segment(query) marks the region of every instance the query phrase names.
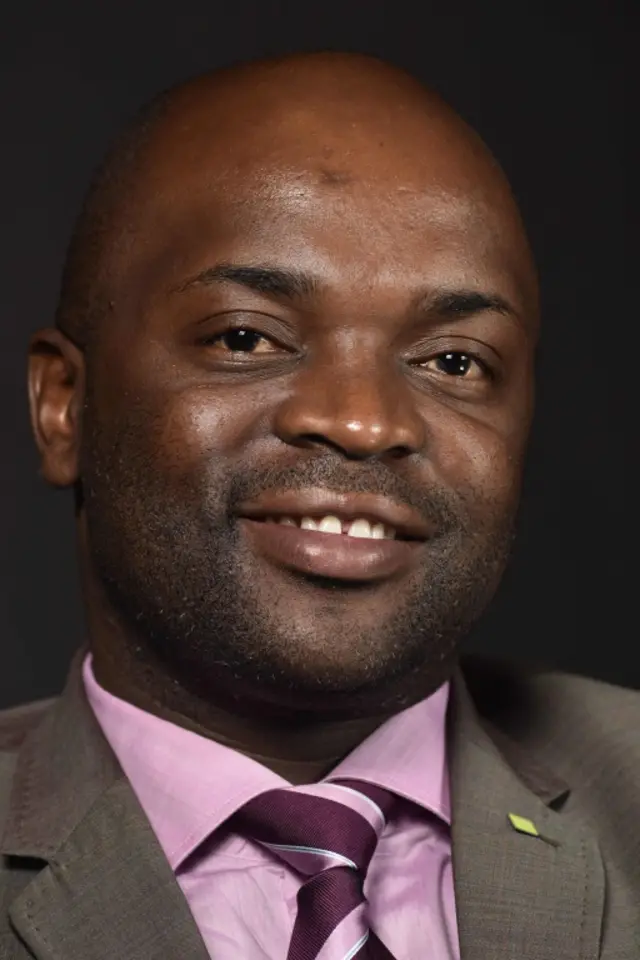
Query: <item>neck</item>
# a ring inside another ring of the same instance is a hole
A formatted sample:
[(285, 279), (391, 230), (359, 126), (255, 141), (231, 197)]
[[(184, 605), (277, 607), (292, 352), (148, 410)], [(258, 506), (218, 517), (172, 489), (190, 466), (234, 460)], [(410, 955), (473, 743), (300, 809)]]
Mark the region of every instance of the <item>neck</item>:
[(111, 694), (163, 719), (229, 747), (255, 760), (293, 784), (314, 782), (326, 775), (352, 750), (388, 718), (390, 714), (336, 720), (296, 715), (273, 717), (240, 715), (216, 702), (215, 695), (210, 699), (196, 695), (173, 676), (169, 675), (161, 662), (137, 658), (118, 632), (119, 643), (111, 630), (107, 636), (100, 630), (92, 639), (93, 668), (96, 681)]

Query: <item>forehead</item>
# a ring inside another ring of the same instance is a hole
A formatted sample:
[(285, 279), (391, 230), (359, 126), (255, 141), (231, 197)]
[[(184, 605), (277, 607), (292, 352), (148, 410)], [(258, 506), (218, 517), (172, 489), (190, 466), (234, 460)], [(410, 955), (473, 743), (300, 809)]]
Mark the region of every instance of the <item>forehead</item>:
[(447, 129), (441, 120), (418, 124), (414, 118), (397, 129), (385, 114), (372, 130), (368, 123), (323, 125), (304, 109), (272, 117), (270, 123), (237, 116), (218, 128), (209, 115), (181, 128), (169, 123), (153, 137), (136, 182), (129, 218), (133, 242), (123, 246), (117, 273), (123, 281), (145, 278), (146, 284), (175, 283), (214, 259), (273, 260), (323, 275), (329, 283), (398, 282), (429, 282), (430, 274), (457, 273), (452, 282), (494, 279), (508, 286), (512, 298), (524, 302), (531, 294), (531, 268), (527, 245), (513, 200), (496, 167), (473, 139)]

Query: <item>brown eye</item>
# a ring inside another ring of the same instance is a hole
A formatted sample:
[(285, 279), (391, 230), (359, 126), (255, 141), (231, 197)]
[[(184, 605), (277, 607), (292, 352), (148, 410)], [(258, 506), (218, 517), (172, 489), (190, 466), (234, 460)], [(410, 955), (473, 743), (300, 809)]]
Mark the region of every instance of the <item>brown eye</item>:
[(467, 380), (473, 380), (480, 379), (487, 375), (487, 369), (481, 361), (469, 354), (457, 351), (453, 351), (440, 354), (423, 364), (423, 367), (437, 373), (452, 377), (461, 378)]
[(221, 346), (229, 352), (251, 354), (268, 352), (274, 347), (265, 336), (254, 330), (246, 328), (232, 328), (220, 334), (206, 339), (205, 344), (211, 346)]

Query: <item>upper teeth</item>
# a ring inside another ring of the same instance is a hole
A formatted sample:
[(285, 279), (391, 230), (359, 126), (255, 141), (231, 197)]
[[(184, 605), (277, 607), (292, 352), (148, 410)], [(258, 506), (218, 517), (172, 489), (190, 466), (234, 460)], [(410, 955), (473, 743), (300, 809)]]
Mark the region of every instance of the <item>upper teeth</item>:
[(349, 536), (361, 538), (386, 539), (394, 539), (396, 535), (395, 530), (386, 526), (382, 523), (371, 524), (367, 519), (360, 518), (350, 521), (342, 521), (337, 517), (329, 515), (322, 518), (313, 518), (306, 516), (298, 519), (291, 517), (280, 517), (274, 518), (278, 523), (326, 533), (340, 534), (344, 533)]

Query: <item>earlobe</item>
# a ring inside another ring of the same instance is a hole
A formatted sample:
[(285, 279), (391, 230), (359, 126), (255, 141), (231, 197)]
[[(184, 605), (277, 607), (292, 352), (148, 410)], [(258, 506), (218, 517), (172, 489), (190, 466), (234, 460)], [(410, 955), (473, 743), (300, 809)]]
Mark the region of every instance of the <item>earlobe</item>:
[(35, 439), (41, 458), (41, 473), (47, 481), (56, 487), (69, 487), (77, 481), (79, 473), (79, 454), (81, 431), (81, 415), (84, 398), (85, 372), (84, 357), (80, 350), (57, 329), (45, 329), (32, 336), (29, 348), (28, 380), (31, 421)]

